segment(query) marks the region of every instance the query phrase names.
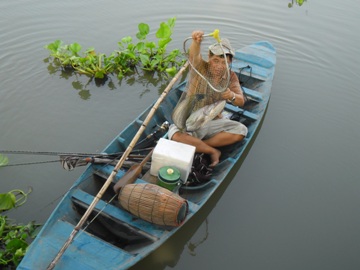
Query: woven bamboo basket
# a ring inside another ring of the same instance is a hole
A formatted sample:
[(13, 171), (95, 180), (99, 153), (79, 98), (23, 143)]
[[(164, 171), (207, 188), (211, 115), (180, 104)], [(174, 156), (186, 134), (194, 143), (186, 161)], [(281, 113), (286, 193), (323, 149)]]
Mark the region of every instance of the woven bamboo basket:
[(185, 219), (188, 212), (188, 204), (186, 200), (178, 195), (160, 186), (152, 184), (126, 184), (120, 191), (118, 198), (122, 207), (134, 215), (144, 220), (158, 225), (175, 226), (181, 225)]

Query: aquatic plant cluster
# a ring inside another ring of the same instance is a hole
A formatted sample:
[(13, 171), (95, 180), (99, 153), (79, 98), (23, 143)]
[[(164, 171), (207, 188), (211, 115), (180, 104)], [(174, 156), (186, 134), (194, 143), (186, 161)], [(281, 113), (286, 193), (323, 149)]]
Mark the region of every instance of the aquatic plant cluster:
[(138, 67), (146, 71), (155, 71), (173, 76), (175, 75), (177, 70), (185, 61), (179, 49), (174, 49), (168, 53), (167, 46), (172, 41), (171, 37), (175, 24), (176, 18), (171, 18), (166, 22), (161, 22), (160, 26), (156, 33), (157, 42), (147, 40), (150, 32), (149, 24), (141, 23), (138, 26), (138, 33), (136, 34), (137, 42), (130, 36), (123, 37), (118, 44), (118, 49), (114, 51), (108, 56), (103, 53), (96, 52), (94, 48), (88, 48), (85, 52), (81, 52), (82, 46), (76, 42), (65, 46), (61, 40), (57, 40), (45, 46), (49, 51), (54, 60), (59, 62), (64, 69), (72, 69), (82, 74), (98, 79), (104, 79), (110, 74), (115, 74), (120, 79)]
[(13, 190), (6, 193), (1, 193), (0, 196), (0, 265), (1, 270), (5, 266), (9, 269), (15, 269), (25, 254), (29, 245), (29, 242), (36, 237), (37, 232), (40, 225), (36, 224), (32, 221), (25, 225), (20, 224), (16, 224), (5, 215), (3, 213), (12, 209), (20, 206), (26, 202), (26, 199), (31, 190), (27, 193), (21, 190)]

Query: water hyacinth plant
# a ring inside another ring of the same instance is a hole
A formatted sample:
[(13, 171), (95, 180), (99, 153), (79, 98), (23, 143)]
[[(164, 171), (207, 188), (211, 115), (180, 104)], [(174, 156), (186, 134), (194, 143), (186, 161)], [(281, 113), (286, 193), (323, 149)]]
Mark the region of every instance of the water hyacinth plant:
[(302, 6), (304, 2), (308, 1), (306, 0), (292, 0), (291, 3), (288, 4), (289, 9), (290, 8), (294, 6), (295, 4), (299, 6)]
[(0, 193), (0, 198), (0, 268), (7, 267), (7, 269), (15, 269), (25, 254), (30, 241), (35, 238), (38, 231), (39, 225), (31, 222), (25, 225), (20, 224), (16, 224), (3, 214), (1, 213), (8, 211), (25, 203), (27, 197), (31, 190), (26, 193), (21, 190), (13, 190), (6, 193)]
[(7, 165), (9, 161), (7, 156), (3, 155), (0, 153), (0, 167), (5, 166)]
[(157, 42), (148, 40), (148, 36), (150, 32), (149, 24), (143, 23), (138, 24), (138, 33), (136, 34), (137, 42), (130, 36), (124, 37), (118, 44), (118, 49), (113, 52), (108, 56), (103, 53), (97, 53), (94, 48), (90, 48), (82, 53), (82, 46), (76, 42), (65, 46), (61, 40), (57, 40), (45, 46), (50, 52), (50, 56), (61, 65), (64, 69), (72, 69), (82, 74), (99, 79), (104, 79), (110, 74), (115, 73), (120, 80), (122, 78), (138, 67), (146, 71), (154, 71), (171, 76), (175, 75), (176, 71), (185, 61), (181, 54), (180, 50), (176, 49), (168, 53), (167, 46), (172, 41), (171, 37), (175, 24), (176, 18), (172, 18), (165, 22), (161, 23), (155, 35)]

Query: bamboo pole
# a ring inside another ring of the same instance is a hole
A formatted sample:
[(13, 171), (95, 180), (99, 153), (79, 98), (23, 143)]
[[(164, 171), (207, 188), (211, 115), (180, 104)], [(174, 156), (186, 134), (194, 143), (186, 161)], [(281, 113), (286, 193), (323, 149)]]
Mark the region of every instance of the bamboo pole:
[(190, 62), (186, 62), (183, 66), (170, 82), (151, 109), (149, 113), (141, 126), (119, 161), (110, 175), (98, 193), (94, 198), (92, 202), (80, 220), (71, 233), (69, 237), (55, 257), (52, 261), (47, 268), (47, 270), (52, 270), (60, 259), (63, 254), (69, 246), (78, 232), (86, 221), (97, 204), (109, 186), (123, 164), (128, 155), (130, 154), (133, 148), (146, 128), (148, 124), (158, 108), (160, 104), (164, 99), (175, 83), (188, 66)]

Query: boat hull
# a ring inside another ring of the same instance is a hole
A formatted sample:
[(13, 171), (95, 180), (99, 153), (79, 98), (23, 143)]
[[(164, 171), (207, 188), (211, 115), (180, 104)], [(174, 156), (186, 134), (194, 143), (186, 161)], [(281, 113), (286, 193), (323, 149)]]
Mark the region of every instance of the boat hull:
[[(85, 230), (81, 229), (56, 265), (54, 269), (127, 269), (137, 263), (155, 250), (184, 225), (176, 226), (157, 225), (138, 218), (121, 207), (117, 200), (107, 203), (115, 195), (111, 187), (106, 192), (97, 204), (89, 220), (93, 218), (96, 214), (101, 213)], [(185, 224), (194, 216), (216, 191), (237, 162), (243, 157), (250, 146), (263, 119), (269, 102), (276, 61), (276, 51), (270, 43), (263, 41), (251, 45), (237, 51), (231, 67), (238, 75), (249, 101), (245, 108), (240, 108), (226, 103), (225, 112), (248, 126), (248, 135), (242, 142), (221, 149), (222, 155), (220, 162), (214, 169), (211, 180), (201, 186), (191, 187), (182, 187), (178, 194), (188, 202), (188, 213), (185, 219)], [(83, 214), (94, 199), (102, 185), (113, 170), (114, 165), (90, 164), (66, 194), (51, 215), (32, 244), (17, 269), (46, 269), (58, 253), (78, 223)], [(156, 111), (141, 138), (143, 139), (154, 131), (154, 127), (160, 126), (166, 121), (171, 122), (171, 114), (185, 88), (186, 82), (174, 86)], [(151, 106), (141, 114), (108, 144), (103, 153), (117, 153), (125, 150), (141, 126), (153, 106)], [(144, 174), (134, 182), (140, 184), (155, 183), (156, 179), (148, 173)], [(113, 185), (125, 174), (125, 170), (120, 170), (114, 178)]]

